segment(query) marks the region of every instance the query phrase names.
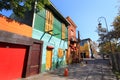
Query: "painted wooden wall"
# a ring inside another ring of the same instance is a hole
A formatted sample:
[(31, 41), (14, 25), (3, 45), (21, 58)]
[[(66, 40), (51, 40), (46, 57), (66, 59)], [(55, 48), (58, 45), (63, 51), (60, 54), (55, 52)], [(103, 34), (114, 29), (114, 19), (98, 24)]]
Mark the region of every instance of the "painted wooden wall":
[[(54, 19), (53, 24), (53, 32), (51, 33), (55, 34), (59, 33), (59, 35), (53, 36), (49, 35), (51, 34), (45, 33), (45, 29), (46, 15), (46, 11), (44, 8), (43, 10), (35, 14), (35, 18), (34, 27), (32, 35), (33, 38), (44, 41), (43, 46), (43, 50), (42, 61), (42, 65), (41, 70), (43, 73), (46, 69), (46, 58), (47, 46), (51, 46), (54, 47), (52, 51), (53, 55), (52, 56), (52, 69), (54, 69), (58, 67), (64, 66), (66, 64), (65, 61), (65, 48), (66, 50), (68, 46), (67, 45), (67, 41), (61, 39), (62, 37), (61, 38), (62, 34), (62, 32), (61, 28), (62, 30), (62, 25), (61, 21), (57, 19), (58, 18), (53, 15), (54, 18), (52, 19)], [(62, 58), (58, 58), (58, 49), (62, 49), (64, 53), (64, 56)], [(67, 37), (67, 36), (66, 34), (66, 39)], [(66, 32), (67, 33), (67, 29)]]
[(8, 18), (4, 16), (0, 15), (0, 30), (2, 30), (14, 33), (25, 36), (30, 37), (32, 37), (32, 28), (29, 26), (18, 22), (14, 20)]

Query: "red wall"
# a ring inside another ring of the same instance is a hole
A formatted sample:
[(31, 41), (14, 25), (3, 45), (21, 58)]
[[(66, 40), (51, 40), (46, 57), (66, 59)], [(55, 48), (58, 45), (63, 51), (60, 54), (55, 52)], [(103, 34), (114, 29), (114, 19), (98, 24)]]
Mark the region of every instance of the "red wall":
[[(18, 44), (17, 47), (11, 47), (12, 45), (8, 46), (4, 47), (3, 46), (2, 44), (2, 48), (0, 44), (0, 80), (9, 80), (19, 78), (21, 78), (23, 69), (24, 61), (26, 50), (26, 48), (24, 47), (19, 47)], [(16, 46), (17, 45), (13, 45), (14, 46)]]
[[(76, 29), (77, 27), (70, 17), (65, 18), (67, 19), (70, 24), (68, 27), (68, 40), (72, 39), (70, 38), (73, 37), (74, 37), (76, 41)], [(71, 35), (71, 29), (73, 31), (73, 35)]]
[[(69, 26), (68, 31), (68, 35), (69, 33), (68, 38), (70, 41), (71, 37), (74, 37), (75, 41), (76, 39), (76, 28), (72, 27), (74, 26)], [(72, 36), (71, 34), (71, 30), (74, 32)]]
[[(69, 46), (72, 46), (74, 44), (70, 44), (71, 37), (72, 39), (73, 37), (75, 42), (76, 40), (76, 30), (77, 26), (76, 25), (69, 16), (66, 18), (70, 24), (68, 27), (68, 46), (69, 44), (68, 48), (67, 59), (68, 62), (66, 63), (71, 63), (70, 58), (71, 60), (71, 52), (72, 48)], [(72, 47), (76, 47), (75, 43), (74, 46)], [(72, 35), (71, 32), (71, 31), (73, 31)]]

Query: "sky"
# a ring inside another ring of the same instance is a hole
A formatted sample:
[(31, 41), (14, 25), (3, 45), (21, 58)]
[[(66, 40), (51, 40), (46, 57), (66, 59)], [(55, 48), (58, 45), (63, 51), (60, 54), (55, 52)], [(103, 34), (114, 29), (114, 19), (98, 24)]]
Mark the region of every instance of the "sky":
[(105, 17), (107, 22), (107, 23), (109, 31), (113, 28), (111, 26), (114, 19), (118, 14), (118, 7), (120, 7), (119, 4), (120, 4), (119, 0), (51, 0), (51, 1), (58, 11), (65, 17), (70, 16), (70, 17), (74, 22), (77, 26), (77, 31), (80, 31), (80, 38), (82, 39), (91, 38), (92, 41), (97, 41), (99, 37), (98, 36), (97, 31), (96, 33), (98, 23), (98, 19), (98, 18), (102, 16), (103, 17), (104, 17), (104, 18), (101, 18), (99, 20), (101, 20), (102, 25), (105, 29), (106, 28), (105, 21), (104, 19)]
[[(98, 18), (102, 16), (106, 18), (107, 24), (109, 28), (109, 32), (112, 27), (111, 26), (111, 25), (114, 19), (118, 14), (118, 8), (120, 3), (119, 0), (50, 0), (58, 11), (66, 18), (68, 16), (72, 19), (77, 26), (77, 31), (80, 31), (80, 38), (82, 39), (91, 38), (92, 41), (97, 41), (99, 37), (98, 36), (97, 31), (96, 33), (98, 22)], [(9, 16), (11, 13), (11, 11), (6, 11), (2, 10), (4, 11), (0, 12), (1, 13), (6, 16)], [(105, 21), (105, 20), (101, 18), (101, 20), (100, 18), (103, 27), (106, 28)]]

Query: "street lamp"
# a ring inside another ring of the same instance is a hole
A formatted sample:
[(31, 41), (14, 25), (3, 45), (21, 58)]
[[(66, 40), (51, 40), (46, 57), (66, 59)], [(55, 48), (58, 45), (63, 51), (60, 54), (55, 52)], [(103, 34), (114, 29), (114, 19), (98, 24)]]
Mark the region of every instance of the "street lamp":
[(99, 17), (98, 20), (99, 24), (98, 25), (98, 29), (99, 27), (102, 28), (102, 23), (100, 23), (101, 19), (104, 19), (106, 26), (106, 31), (108, 34), (108, 27), (107, 22), (105, 17)]
[[(100, 36), (104, 35), (104, 37), (106, 32), (106, 37), (107, 36), (108, 36), (108, 39), (110, 47), (110, 51), (112, 52), (112, 48), (111, 43), (109, 38), (110, 36), (107, 35), (108, 34), (108, 27), (107, 22), (105, 17), (99, 17), (98, 20), (99, 24), (98, 22), (98, 35)], [(102, 19), (105, 21), (106, 28), (102, 28), (101, 18)], [(100, 35), (99, 31), (102, 32)]]

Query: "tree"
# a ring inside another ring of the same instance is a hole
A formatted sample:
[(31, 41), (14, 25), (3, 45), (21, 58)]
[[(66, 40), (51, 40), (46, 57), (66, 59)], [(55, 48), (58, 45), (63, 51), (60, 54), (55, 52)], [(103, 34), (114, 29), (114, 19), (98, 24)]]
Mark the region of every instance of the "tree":
[(99, 46), (100, 52), (105, 53), (110, 53), (111, 51), (111, 47), (112, 49), (112, 53), (116, 52), (117, 50), (116, 44), (112, 42), (110, 47), (110, 42), (103, 42), (105, 43), (100, 43)]
[(28, 10), (30, 11), (33, 7), (34, 9), (35, 3), (37, 3), (36, 6), (37, 10), (40, 10), (41, 9), (46, 5), (50, 4), (50, 1), (48, 0), (0, 0), (0, 11), (4, 10), (2, 9), (7, 10), (13, 10), (14, 14), (18, 16), (19, 17), (24, 17), (24, 13)]
[[(114, 20), (112, 25), (114, 29), (108, 34), (112, 37), (109, 38), (112, 40), (114, 40), (116, 48), (117, 53), (119, 50), (120, 52), (119, 48), (120, 50), (120, 43), (119, 45), (120, 41), (120, 15), (116, 16)], [(119, 12), (119, 14), (120, 14), (120, 13)]]
[(118, 38), (116, 39), (120, 38), (120, 16), (119, 15), (114, 19), (113, 24), (114, 32), (113, 30), (114, 34), (113, 32), (114, 36), (114, 37)]
[(120, 51), (119, 48), (120, 50), (119, 37), (118, 35), (120, 34), (117, 34), (115, 30), (113, 30), (109, 32), (105, 35), (101, 36), (100, 36), (99, 40), (100, 44), (99, 43), (100, 52), (104, 52), (107, 53), (112, 52), (112, 53)]
[(100, 35), (98, 42), (99, 40), (99, 49), (101, 53), (107, 53), (112, 52), (112, 47), (111, 42), (110, 38), (111, 40), (111, 36), (112, 34), (105, 29), (107, 28), (103, 28), (100, 26), (98, 26), (97, 30), (99, 37)]

